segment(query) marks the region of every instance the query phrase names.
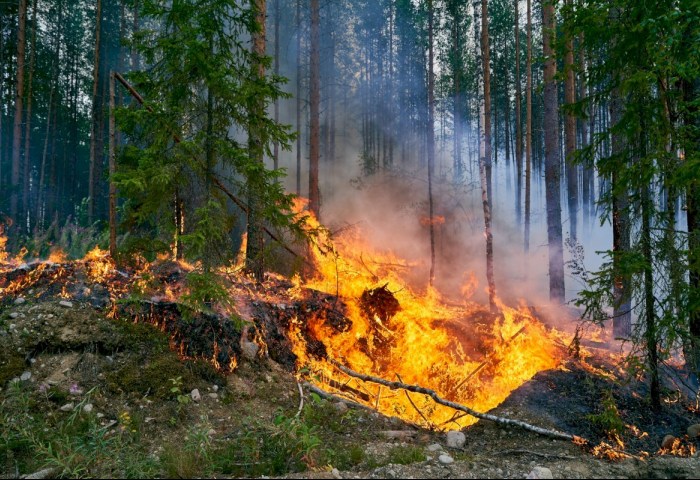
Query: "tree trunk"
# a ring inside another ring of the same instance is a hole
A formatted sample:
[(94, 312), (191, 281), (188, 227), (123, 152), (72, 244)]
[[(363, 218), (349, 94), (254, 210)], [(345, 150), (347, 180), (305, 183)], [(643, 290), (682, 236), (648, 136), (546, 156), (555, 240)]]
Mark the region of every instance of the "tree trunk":
[(29, 202), (30, 196), (31, 154), (31, 131), (32, 109), (33, 83), (33, 78), (35, 65), (36, 51), (37, 10), (37, 0), (34, 0), (32, 7), (32, 27), (29, 68), (26, 115), (24, 141), (23, 189), (22, 202), (22, 209), (23, 213), (22, 220), (22, 227), (27, 233), (31, 233), (31, 211)]
[(523, 142), (521, 114), (521, 104), (522, 100), (520, 62), (520, 42), (519, 19), (519, 0), (514, 0), (515, 10), (515, 24), (514, 28), (515, 36), (515, 43), (516, 73), (515, 84), (516, 88), (515, 97), (515, 112), (516, 134), (515, 154), (516, 158), (516, 193), (515, 197), (516, 221), (519, 226), (522, 220), (522, 173), (523, 151)]
[(11, 182), (10, 213), (13, 220), (17, 225), (21, 229), (21, 223), (18, 214), (18, 193), (20, 186), (21, 154), (21, 132), (23, 108), (24, 91), (25, 49), (26, 45), (25, 36), (27, 9), (27, 0), (20, 0), (19, 5), (18, 31), (16, 84), (15, 95), (15, 112), (13, 128), (13, 139), (11, 173)]
[(563, 251), (561, 213), (560, 182), (560, 163), (557, 85), (555, 80), (556, 72), (556, 61), (554, 49), (555, 33), (555, 6), (556, 0), (546, 0), (542, 6), (544, 70), (544, 106), (545, 168), (547, 224), (549, 260), (550, 300), (555, 303), (560, 304), (565, 300)]
[(117, 259), (116, 240), (116, 186), (113, 178), (116, 171), (116, 135), (115, 112), (116, 105), (115, 102), (115, 82), (114, 73), (110, 71), (109, 80), (109, 108), (110, 112), (109, 117), (109, 213), (109, 247), (110, 255), (113, 260)]
[(302, 135), (301, 112), (301, 77), (302, 73), (301, 58), (301, 41), (302, 33), (301, 10), (301, 0), (297, 0), (296, 7), (297, 37), (297, 44), (296, 63), (297, 67), (296, 78), (296, 124), (297, 130), (296, 153), (296, 193), (299, 197), (301, 194), (301, 143)]
[(102, 0), (96, 0), (96, 23), (95, 32), (93, 78), (92, 103), (92, 117), (91, 128), (90, 151), (88, 189), (88, 222), (91, 226), (94, 220), (95, 190), (97, 179), (97, 157), (102, 153), (97, 151), (99, 143), (97, 138), (99, 133), (99, 127), (102, 122), (101, 113), (101, 102), (98, 98), (98, 92), (100, 77), (101, 26), (102, 20)]
[(483, 117), (484, 121), (483, 127), (484, 131), (485, 152), (483, 157), (487, 183), (488, 203), (492, 205), (492, 159), (491, 132), (491, 96), (490, 91), (491, 87), (489, 34), (488, 29), (488, 4), (487, 0), (481, 0), (481, 50), (483, 77), (483, 82), (484, 96), (483, 100), (484, 104), (484, 113)]
[[(576, 119), (572, 112), (567, 112), (565, 116), (565, 159), (567, 182), (567, 192), (569, 216), (570, 234), (572, 240), (577, 240), (578, 182), (578, 176), (577, 167), (574, 157), (576, 149)], [(565, 100), (566, 104), (571, 105), (575, 103), (574, 55), (573, 38), (572, 34), (567, 31), (566, 36), (565, 73)], [(567, 8), (573, 9), (573, 0), (566, 0)]]
[(431, 257), (429, 279), (429, 285), (432, 287), (434, 283), (435, 273), (435, 242), (434, 207), (432, 187), (432, 179), (435, 159), (434, 130), (434, 57), (433, 37), (434, 21), (433, 0), (428, 0), (428, 83), (428, 114), (427, 137), (428, 161), (428, 186), (429, 220), (430, 250)]
[[(274, 72), (275, 76), (278, 76), (280, 71), (279, 67), (280, 45), (279, 36), (281, 16), (280, 13), (280, 0), (275, 0), (274, 3), (275, 14), (274, 19)], [(279, 142), (275, 141), (273, 145), (273, 169), (279, 169)], [(277, 125), (279, 122), (279, 99), (275, 99), (274, 106), (274, 120)]]
[(531, 186), (532, 150), (532, 30), (531, 7), (531, 0), (527, 0), (527, 55), (526, 78), (526, 142), (525, 153), (526, 157), (525, 174), (525, 197), (524, 220), (524, 252), (529, 253), (530, 233)]
[(320, 24), (319, 0), (310, 0), (311, 14), (311, 18), (310, 73), (310, 157), (309, 180), (309, 208), (317, 218), (320, 218), (319, 164), (320, 148), (320, 56), (319, 34)]
[[(260, 174), (248, 174), (247, 182), (248, 196), (248, 214), (246, 262), (246, 269), (253, 274), (255, 280), (261, 283), (264, 279), (264, 245), (262, 219), (262, 207), (260, 197), (262, 188)], [(263, 61), (266, 51), (265, 39), (266, 29), (266, 0), (254, 0), (254, 15), (256, 28), (251, 37), (253, 55), (254, 59), (252, 67), (255, 74), (262, 80), (265, 75), (265, 69)], [(252, 161), (262, 164), (264, 152), (262, 140), (258, 131), (259, 121), (255, 120), (249, 125), (248, 138), (248, 147)], [(250, 119), (257, 119), (264, 115), (264, 105), (259, 98), (250, 99)]]
[(481, 65), (483, 85), (483, 94), (480, 111), (482, 123), (480, 147), (479, 167), (482, 196), (482, 203), (484, 216), (486, 247), (486, 269), (490, 307), (492, 311), (496, 311), (496, 292), (493, 265), (493, 240), (491, 228), (490, 163), (491, 154), (490, 137), (491, 133), (490, 128), (490, 73), (488, 23), (488, 5), (487, 0), (481, 0), (481, 34), (480, 38), (481, 56)]

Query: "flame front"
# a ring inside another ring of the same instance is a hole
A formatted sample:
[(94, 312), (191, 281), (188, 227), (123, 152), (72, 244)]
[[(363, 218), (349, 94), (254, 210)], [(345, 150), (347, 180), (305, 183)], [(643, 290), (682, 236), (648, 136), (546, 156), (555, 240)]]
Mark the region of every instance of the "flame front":
[[(561, 353), (551, 335), (526, 307), (511, 308), (498, 301), (499, 315), (491, 314), (486, 307), (467, 301), (460, 305), (451, 304), (435, 289), (417, 293), (401, 276), (412, 265), (390, 253), (378, 254), (362, 238), (360, 232), (346, 232), (332, 240), (321, 232), (311, 248), (317, 274), (304, 286), (341, 297), (347, 308), (346, 316), (353, 322), (348, 331), (340, 332), (318, 317), (312, 317), (307, 329), (326, 346), (328, 359), (336, 360), (361, 373), (433, 389), (442, 397), (485, 412), (497, 406), (515, 389), (539, 372), (557, 366)], [(309, 355), (298, 325), (291, 325), (298, 370), (307, 369), (312, 373), (309, 378), (323, 388), (351, 398), (393, 416), (434, 429), (459, 428), (476, 422), (472, 417), (456, 416), (453, 410), (436, 404), (428, 397), (419, 394), (385, 390), (346, 376), (325, 359)], [(393, 315), (368, 314), (367, 299), (382, 292), (384, 296), (393, 295), (400, 306)], [(306, 220), (309, 227), (320, 227), (311, 215)], [(302, 200), (296, 205), (299, 212), (305, 207)], [(474, 282), (473, 276), (468, 276), (470, 284)]]

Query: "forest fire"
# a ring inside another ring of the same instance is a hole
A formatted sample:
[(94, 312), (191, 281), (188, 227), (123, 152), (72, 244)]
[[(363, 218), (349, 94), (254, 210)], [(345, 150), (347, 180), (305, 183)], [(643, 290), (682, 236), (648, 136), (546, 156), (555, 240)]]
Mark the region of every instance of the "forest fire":
[[(237, 303), (257, 304), (281, 300), (291, 308), (283, 307), (286, 318), (279, 327), (288, 339), (294, 365), (289, 365), (318, 386), (383, 412), (429, 428), (442, 429), (468, 425), (477, 421), (472, 416), (457, 416), (452, 409), (438, 405), (424, 395), (390, 391), (350, 378), (332, 364), (336, 361), (356, 371), (433, 389), (445, 398), (485, 412), (501, 403), (509, 393), (540, 371), (555, 367), (562, 354), (553, 337), (526, 307), (512, 308), (499, 302), (499, 312), (493, 315), (487, 308), (465, 299), (461, 304), (449, 304), (435, 288), (420, 294), (404, 281), (401, 273), (412, 265), (391, 254), (379, 254), (361, 240), (360, 232), (347, 231), (332, 239), (310, 214), (305, 220), (310, 230), (319, 231), (310, 249), (316, 273), (302, 285), (301, 279), (291, 285), (271, 276), (264, 289), (254, 290), (234, 279), (227, 287)], [(26, 265), (3, 254), (4, 271), (22, 272), (5, 276), (9, 283), (0, 285), (1, 296), (18, 295), (34, 286), (34, 295), (53, 293), (65, 299), (85, 300), (110, 309), (110, 315), (150, 323), (171, 336), (171, 347), (184, 358), (204, 358), (221, 371), (229, 372), (237, 368), (242, 344), (255, 345), (254, 353), (268, 350), (265, 338), (271, 328), (253, 315), (251, 326), (238, 333), (229, 316), (246, 309), (238, 304), (233, 310), (218, 306), (216, 313), (187, 312), (185, 276), (197, 267), (162, 258), (129, 273), (119, 272), (107, 252), (95, 247), (80, 261), (67, 262), (64, 254), (55, 250), (47, 261)], [(118, 304), (134, 288), (150, 299), (134, 303)], [(296, 204), (298, 215), (307, 215), (303, 200)], [(472, 277), (464, 291), (475, 290)], [(96, 299), (97, 290), (109, 299)], [(183, 316), (195, 317), (196, 321), (182, 321)], [(321, 300), (315, 292), (326, 294)]]
[[(475, 422), (475, 418), (467, 416), (456, 417), (453, 410), (436, 404), (426, 396), (394, 391), (382, 391), (381, 387), (365, 385), (339, 371), (328, 359), (336, 360), (354, 370), (367, 374), (431, 388), (446, 398), (485, 412), (497, 406), (516, 388), (540, 371), (555, 367), (562, 354), (551, 335), (526, 307), (511, 308), (499, 302), (499, 314), (491, 314), (487, 307), (466, 300), (460, 305), (448, 304), (434, 288), (418, 294), (400, 275), (410, 265), (390, 254), (378, 254), (362, 240), (360, 233), (346, 232), (332, 239), (320, 234), (313, 252), (317, 273), (305, 286), (343, 298), (351, 324), (346, 330), (333, 329), (323, 318), (311, 317), (308, 321), (314, 337), (322, 342), (327, 352), (326, 358), (310, 355), (302, 337), (291, 332), (298, 368), (310, 370), (308, 377), (322, 388), (337, 392), (381, 411), (429, 428), (442, 429), (468, 425)], [(315, 219), (310, 216), (306, 221), (313, 227), (320, 227)], [(303, 201), (296, 206), (301, 212)], [(473, 284), (464, 289), (473, 291)]]

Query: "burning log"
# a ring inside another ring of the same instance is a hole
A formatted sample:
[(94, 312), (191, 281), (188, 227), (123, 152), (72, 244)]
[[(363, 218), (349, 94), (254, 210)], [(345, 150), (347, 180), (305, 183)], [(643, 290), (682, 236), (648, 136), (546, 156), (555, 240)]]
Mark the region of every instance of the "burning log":
[(401, 389), (430, 396), (437, 403), (466, 413), (477, 418), (491, 421), (503, 425), (516, 426), (538, 434), (553, 438), (571, 441), (577, 444), (588, 444), (588, 441), (575, 435), (561, 432), (536, 426), (522, 421), (479, 412), (460, 404), (443, 399), (434, 391), (417, 385), (409, 385), (402, 382), (390, 381), (380, 378), (368, 375), (358, 373), (333, 360), (330, 361), (334, 366), (347, 375), (364, 381), (374, 383), (388, 387), (392, 389)]

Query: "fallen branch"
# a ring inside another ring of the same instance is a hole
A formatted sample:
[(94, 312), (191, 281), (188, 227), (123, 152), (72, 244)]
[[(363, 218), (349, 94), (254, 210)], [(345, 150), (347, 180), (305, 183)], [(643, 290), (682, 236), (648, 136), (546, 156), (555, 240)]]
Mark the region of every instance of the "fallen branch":
[[(405, 395), (408, 400), (413, 407), (423, 419), (427, 424), (431, 426), (431, 430), (434, 425), (433, 424), (423, 413), (412, 400), (408, 392), (409, 391), (404, 390)], [(396, 373), (396, 375), (400, 382), (403, 383), (402, 379), (398, 373)]]
[(300, 402), (297, 413), (296, 413), (295, 417), (299, 417), (303, 409), (304, 405), (304, 399), (303, 392), (301, 384), (297, 381), (298, 391), (299, 389)]
[(350, 407), (364, 410), (374, 412), (374, 410), (366, 406), (350, 400), (346, 398), (335, 395), (327, 392), (305, 381), (302, 385), (310, 391), (318, 395), (323, 399), (331, 401), (342, 402), (346, 404)]
[(400, 382), (390, 381), (380, 378), (368, 375), (358, 373), (333, 360), (328, 360), (342, 372), (352, 377), (365, 381), (380, 384), (392, 389), (401, 389), (423, 394), (429, 396), (437, 403), (466, 413), (472, 416), (480, 419), (492, 421), (501, 425), (516, 426), (524, 429), (547, 437), (571, 441), (578, 443), (588, 443), (588, 441), (578, 436), (532, 425), (522, 421), (479, 412), (460, 404), (443, 399), (435, 391), (416, 385), (411, 385)]
[(549, 459), (574, 460), (577, 460), (577, 458), (572, 456), (565, 455), (549, 454), (533, 451), (521, 449), (515, 450), (507, 450), (502, 452), (503, 455), (512, 454), (523, 454), (537, 456)]

